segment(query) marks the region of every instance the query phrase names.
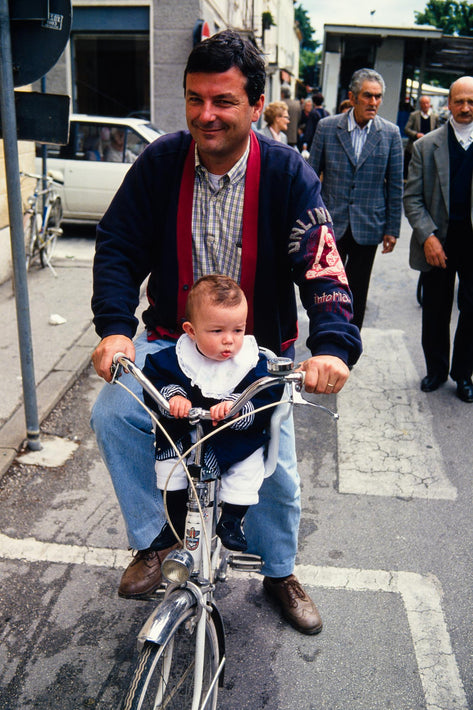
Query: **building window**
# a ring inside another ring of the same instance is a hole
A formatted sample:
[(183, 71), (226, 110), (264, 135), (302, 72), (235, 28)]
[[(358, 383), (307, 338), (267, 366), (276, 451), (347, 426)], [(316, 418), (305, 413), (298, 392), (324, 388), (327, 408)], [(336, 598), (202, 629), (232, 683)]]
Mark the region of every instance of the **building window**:
[(110, 34), (90, 35), (77, 34), (73, 38), (73, 63), (74, 107), (75, 112), (97, 115), (122, 117), (131, 115), (149, 118), (150, 112), (149, 43), (147, 35), (114, 35)]

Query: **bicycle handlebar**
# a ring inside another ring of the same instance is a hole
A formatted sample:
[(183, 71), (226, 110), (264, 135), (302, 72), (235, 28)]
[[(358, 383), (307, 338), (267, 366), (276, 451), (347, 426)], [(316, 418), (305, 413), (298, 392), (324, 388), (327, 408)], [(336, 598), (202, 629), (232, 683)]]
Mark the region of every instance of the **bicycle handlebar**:
[(45, 176), (27, 172), (25, 171), (20, 171), (20, 176), (35, 179), (38, 181), (41, 180), (41, 181), (46, 180), (49, 185), (54, 184), (63, 185), (64, 181), (54, 177), (49, 174)]
[[(268, 370), (270, 374), (258, 379), (247, 387), (237, 398), (223, 420), (227, 420), (237, 415), (248, 401), (265, 389), (278, 383), (289, 383), (295, 386), (296, 391), (300, 392), (304, 383), (305, 373), (301, 371), (296, 372), (292, 361), (287, 358), (276, 358), (276, 360), (268, 360)], [(147, 393), (161, 408), (169, 413), (170, 409), (169, 403), (146, 377), (138, 366), (125, 355), (119, 352), (113, 356), (112, 375), (112, 383), (116, 382), (121, 366), (126, 371), (133, 375)], [(211, 420), (210, 411), (198, 407), (194, 407), (189, 410), (188, 418), (191, 423), (201, 420)]]

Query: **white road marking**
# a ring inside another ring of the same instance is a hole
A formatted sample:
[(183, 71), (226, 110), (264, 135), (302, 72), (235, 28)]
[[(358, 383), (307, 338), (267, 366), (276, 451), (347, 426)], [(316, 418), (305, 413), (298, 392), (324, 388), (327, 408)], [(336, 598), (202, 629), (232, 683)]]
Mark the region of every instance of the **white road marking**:
[(343, 493), (401, 497), (454, 500), (457, 495), (456, 488), (448, 481), (442, 456), (433, 432), (432, 417), (426, 397), (419, 389), (419, 378), (404, 342), (403, 332), (395, 330), (385, 331), (363, 328), (364, 353), (337, 399), (337, 405), (340, 416), (338, 426), (339, 491)]
[[(387, 592), (400, 594), (405, 607), (426, 702), (426, 710), (468, 710), (467, 700), (450, 640), (441, 604), (442, 591), (438, 580), (415, 573), (399, 571), (371, 570), (305, 565), (298, 565), (295, 572), (302, 584), (309, 586), (357, 591)], [(112, 568), (125, 568), (130, 562), (130, 553), (122, 550), (42, 542), (33, 538), (15, 539), (0, 533), (0, 557), (7, 559), (17, 559), (32, 562), (48, 562), (64, 564), (82, 564)]]
[(101, 566), (111, 568), (125, 568), (131, 561), (130, 552), (105, 548), (100, 548), (39, 541), (33, 538), (15, 539), (0, 533), (0, 557), (7, 559), (17, 559), (32, 562), (42, 561), (66, 564), (85, 564), (93, 566)]
[(369, 570), (300, 565), (295, 568), (295, 573), (303, 585), (358, 591), (392, 592), (400, 594), (405, 607), (412, 638), (427, 710), (468, 710), (468, 703), (452, 647), (441, 605), (441, 589), (438, 580), (415, 573), (399, 571)]

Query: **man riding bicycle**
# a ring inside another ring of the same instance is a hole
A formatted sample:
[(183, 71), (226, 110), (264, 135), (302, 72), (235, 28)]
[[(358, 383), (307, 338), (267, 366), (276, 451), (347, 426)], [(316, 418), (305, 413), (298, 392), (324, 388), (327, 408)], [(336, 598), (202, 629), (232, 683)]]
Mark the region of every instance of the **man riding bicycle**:
[[(291, 358), (297, 336), (297, 308), (293, 283), (297, 283), (309, 320), (308, 346), (313, 355), (300, 365), (306, 373), (306, 391), (320, 393), (338, 393), (362, 350), (358, 328), (351, 324), (352, 302), (347, 280), (336, 248), (329, 215), (321, 200), (319, 179), (297, 152), (252, 131), (252, 124), (260, 117), (264, 103), (265, 68), (263, 58), (252, 43), (241, 39), (238, 34), (227, 29), (196, 46), (189, 56), (184, 78), (188, 130), (164, 136), (149, 146), (133, 165), (98, 228), (92, 303), (96, 328), (102, 339), (92, 356), (97, 373), (109, 382), (113, 355), (120, 350), (142, 368), (146, 355), (167, 347), (180, 336), (187, 294), (192, 283), (206, 273), (224, 273), (240, 283), (249, 305), (247, 328), (261, 345)], [(138, 551), (122, 578), (119, 594), (136, 598), (157, 588), (161, 581), (161, 562), (168, 550), (153, 550), (153, 543), (166, 520), (154, 473), (153, 437), (149, 416), (120, 388), (103, 388), (93, 409), (92, 422), (99, 446), (112, 478), (127, 528), (130, 545)], [(297, 468), (292, 418), (281, 427), (279, 462), (275, 473), (262, 484), (259, 503), (250, 509), (244, 522), (249, 551), (262, 556), (265, 590), (280, 606), (286, 619), (302, 633), (318, 633), (323, 625), (318, 611), (293, 574), (300, 516), (300, 486)], [(148, 277), (148, 308), (144, 314), (145, 331), (133, 342), (138, 322), (135, 316), (141, 283)], [(139, 385), (129, 384), (139, 394)]]

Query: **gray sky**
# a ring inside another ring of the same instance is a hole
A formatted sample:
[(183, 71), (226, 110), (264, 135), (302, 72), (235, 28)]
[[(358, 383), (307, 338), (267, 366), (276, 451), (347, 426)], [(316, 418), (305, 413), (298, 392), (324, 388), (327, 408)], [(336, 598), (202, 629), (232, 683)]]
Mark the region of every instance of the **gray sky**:
[[(428, 0), (300, 0), (300, 4), (307, 12), (310, 17), (312, 25), (316, 31), (315, 37), (320, 43), (323, 39), (323, 27), (324, 23), (360, 25), (404, 26), (414, 26), (414, 11), (424, 11)], [(369, 13), (375, 9), (374, 15)]]

